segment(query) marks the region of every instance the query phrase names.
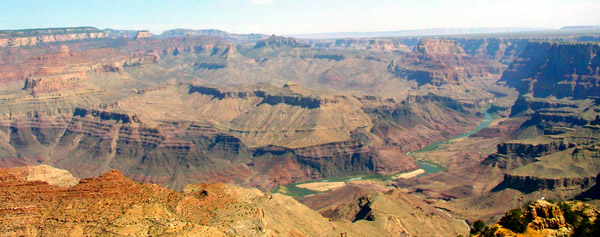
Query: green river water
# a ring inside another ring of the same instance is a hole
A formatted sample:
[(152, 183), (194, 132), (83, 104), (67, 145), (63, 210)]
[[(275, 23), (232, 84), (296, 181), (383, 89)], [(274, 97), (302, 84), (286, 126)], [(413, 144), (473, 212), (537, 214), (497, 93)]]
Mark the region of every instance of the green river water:
[[(376, 174), (372, 175), (357, 175), (344, 177), (328, 178), (284, 185), (278, 186), (270, 192), (275, 193), (284, 193), (281, 191), (285, 190), (285, 195), (296, 197), (300, 197), (320, 193), (320, 192), (297, 187), (296, 185), (307, 183), (322, 182), (346, 182), (354, 180), (365, 179), (380, 180), (382, 181), (391, 180), (393, 175), (381, 175)], [(487, 109), (483, 111), (485, 118), (476, 128), (466, 133), (456, 136), (452, 138), (437, 142), (416, 151), (405, 153), (410, 156), (416, 153), (434, 150), (438, 148), (440, 145), (448, 143), (456, 139), (467, 137), (480, 131), (480, 130), (489, 126), (493, 117)], [(417, 163), (421, 169), (425, 170), (424, 174), (440, 172), (442, 168), (435, 164), (421, 161), (417, 161)]]

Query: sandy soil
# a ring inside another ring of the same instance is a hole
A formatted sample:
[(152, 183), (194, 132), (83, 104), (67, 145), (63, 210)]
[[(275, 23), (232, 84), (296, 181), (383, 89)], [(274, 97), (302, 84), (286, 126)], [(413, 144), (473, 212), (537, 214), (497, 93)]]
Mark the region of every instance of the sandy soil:
[(346, 185), (346, 183), (344, 182), (315, 182), (313, 183), (308, 183), (296, 185), (296, 187), (308, 189), (315, 191), (325, 192), (328, 191), (335, 189), (340, 188)]
[(412, 171), (398, 174), (393, 177), (394, 179), (401, 178), (407, 179), (415, 177), (421, 174), (425, 173), (425, 170), (421, 169), (417, 169), (417, 170)]

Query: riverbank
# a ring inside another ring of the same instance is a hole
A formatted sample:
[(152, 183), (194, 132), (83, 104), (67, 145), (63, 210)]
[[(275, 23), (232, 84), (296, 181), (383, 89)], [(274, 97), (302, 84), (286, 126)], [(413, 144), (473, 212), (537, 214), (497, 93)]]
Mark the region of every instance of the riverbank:
[(343, 187), (352, 181), (359, 180), (371, 180), (386, 181), (399, 178), (403, 178), (407, 179), (417, 177), (421, 175), (443, 171), (444, 167), (431, 161), (418, 156), (421, 153), (438, 149), (440, 145), (449, 143), (458, 139), (462, 139), (480, 131), (480, 130), (489, 126), (493, 120), (493, 116), (486, 110), (483, 111), (485, 118), (476, 128), (466, 133), (458, 135), (449, 139), (437, 142), (416, 151), (406, 153), (406, 155), (413, 157), (417, 162), (419, 169), (392, 175), (360, 175), (345, 177), (316, 180), (284, 185), (279, 186), (272, 190), (273, 193), (279, 193), (294, 197), (301, 197), (331, 191), (331, 190)]
[(459, 141), (468, 137), (474, 134), (487, 127), (491, 124), (494, 119), (494, 116), (488, 112), (489, 108), (483, 111), (485, 118), (475, 129), (448, 139), (437, 142), (416, 151), (406, 153), (407, 156), (413, 157), (417, 162), (421, 169), (423, 169), (426, 171), (424, 174), (434, 173), (439, 172), (445, 169), (444, 165), (436, 163), (436, 162), (426, 158), (422, 157), (421, 153), (426, 153), (440, 149), (440, 146), (451, 143)]
[(392, 176), (393, 180), (394, 179), (402, 178), (407, 179), (411, 178), (416, 177), (426, 172), (425, 170), (420, 168), (420, 169), (415, 170), (408, 172), (402, 173)]

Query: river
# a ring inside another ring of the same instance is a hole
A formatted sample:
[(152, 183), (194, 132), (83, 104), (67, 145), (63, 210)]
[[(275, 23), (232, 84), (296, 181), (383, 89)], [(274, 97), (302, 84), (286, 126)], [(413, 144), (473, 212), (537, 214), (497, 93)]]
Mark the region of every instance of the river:
[[(492, 114), (488, 113), (489, 108), (483, 111), (485, 118), (476, 128), (466, 133), (458, 135), (454, 137), (441, 141), (432, 144), (414, 152), (409, 152), (405, 154), (415, 158), (413, 154), (421, 152), (430, 151), (437, 149), (440, 145), (448, 143), (453, 140), (462, 138), (467, 137), (471, 135), (480, 131), (480, 130), (489, 126), (493, 118)], [(434, 164), (418, 161), (417, 163), (421, 169), (425, 170), (424, 174), (431, 173), (435, 173), (441, 171), (442, 169)]]
[[(289, 196), (298, 197), (320, 193), (320, 192), (297, 187), (298, 184), (318, 182), (346, 182), (359, 179), (367, 179), (388, 180), (392, 179), (393, 175), (380, 175), (377, 174), (373, 175), (358, 175), (346, 177), (332, 178), (323, 179), (283, 185), (277, 187), (270, 192), (275, 193), (283, 193)], [(485, 118), (476, 128), (466, 133), (438, 142), (432, 144), (416, 151), (405, 153), (410, 156), (413, 154), (426, 151), (430, 151), (436, 149), (441, 145), (456, 139), (467, 137), (489, 126), (492, 120), (492, 114), (488, 113), (488, 109), (483, 111)], [(417, 162), (418, 166), (426, 172), (422, 174), (441, 172), (442, 169), (435, 164), (419, 161)]]

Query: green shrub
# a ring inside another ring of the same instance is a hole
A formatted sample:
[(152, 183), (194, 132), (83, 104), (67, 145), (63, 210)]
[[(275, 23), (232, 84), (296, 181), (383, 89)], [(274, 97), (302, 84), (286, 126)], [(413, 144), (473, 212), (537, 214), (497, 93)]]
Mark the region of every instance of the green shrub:
[(566, 222), (571, 225), (575, 227), (579, 225), (579, 219), (577, 213), (573, 211), (570, 205), (564, 202), (559, 202), (558, 205), (562, 212)]
[(593, 223), (590, 221), (588, 216), (584, 214), (583, 210), (577, 211), (573, 211), (570, 205), (561, 201), (558, 205), (561, 209), (566, 222), (572, 226), (574, 231), (573, 236), (577, 237), (582, 236), (600, 236), (600, 218), (597, 218)]
[(595, 221), (593, 223), (591, 229), (591, 233), (595, 236), (600, 236), (600, 217), (597, 217)]
[(593, 236), (592, 233), (592, 224), (587, 216), (583, 216), (580, 222), (579, 221), (579, 225), (574, 228), (574, 232), (572, 236), (577, 237)]
[(486, 227), (485, 223), (483, 221), (479, 220), (478, 220), (474, 222), (473, 226), (470, 231), (470, 233), (474, 235), (479, 233), (483, 233), (485, 231)]
[(506, 228), (511, 230), (517, 233), (524, 233), (527, 228), (528, 223), (529, 225), (529, 221), (528, 219), (524, 217), (523, 212), (520, 208), (516, 208), (509, 211), (502, 217), (499, 223)]
[(485, 229), (482, 233), (482, 236), (485, 237), (495, 237), (495, 232), (497, 231), (498, 227), (494, 227), (492, 228), (485, 227)]

